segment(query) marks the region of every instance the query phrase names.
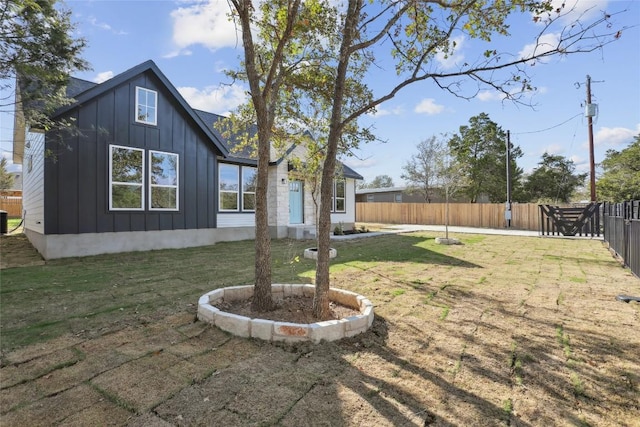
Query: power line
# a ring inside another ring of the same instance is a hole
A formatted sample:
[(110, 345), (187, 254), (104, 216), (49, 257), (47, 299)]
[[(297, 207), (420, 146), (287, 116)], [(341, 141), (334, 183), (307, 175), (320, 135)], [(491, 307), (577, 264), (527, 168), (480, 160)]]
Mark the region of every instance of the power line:
[(563, 122), (548, 128), (533, 131), (523, 132), (516, 132), (512, 133), (512, 135), (516, 135), (531, 134), (544, 132), (558, 127), (563, 125), (572, 120), (582, 115), (582, 113), (579, 113), (575, 115), (564, 121)]

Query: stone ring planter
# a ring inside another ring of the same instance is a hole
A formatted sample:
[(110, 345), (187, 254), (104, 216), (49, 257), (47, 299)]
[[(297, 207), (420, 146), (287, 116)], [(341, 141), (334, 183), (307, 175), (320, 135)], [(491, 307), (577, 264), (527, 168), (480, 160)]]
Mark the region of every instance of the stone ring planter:
[(456, 238), (444, 238), (438, 237), (434, 240), (437, 244), (448, 245), (456, 245), (460, 244), (460, 240)]
[[(303, 254), (304, 258), (313, 259), (317, 259), (318, 253), (318, 252), (317, 248), (308, 248), (306, 249), (305, 249)], [(330, 248), (329, 254), (329, 258), (335, 258), (337, 255), (337, 250), (333, 248)]]
[[(200, 297), (198, 305), (198, 319), (212, 324), (219, 328), (236, 336), (256, 338), (268, 341), (280, 341), (291, 342), (310, 341), (316, 343), (323, 341), (333, 341), (363, 333), (371, 327), (374, 317), (373, 304), (365, 297), (352, 292), (330, 287), (329, 300), (347, 306), (359, 311), (361, 314), (341, 319), (304, 324), (281, 322), (257, 318), (250, 318), (220, 310), (215, 305), (227, 301), (247, 300), (253, 296), (254, 285), (222, 288), (214, 290)], [(291, 284), (272, 284), (272, 297), (276, 300), (291, 296), (303, 296), (312, 297), (315, 292), (315, 285)]]

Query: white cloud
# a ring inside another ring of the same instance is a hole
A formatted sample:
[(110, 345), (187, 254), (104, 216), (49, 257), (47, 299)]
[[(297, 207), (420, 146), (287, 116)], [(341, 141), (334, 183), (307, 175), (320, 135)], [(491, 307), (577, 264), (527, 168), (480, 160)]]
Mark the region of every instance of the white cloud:
[(608, 0), (552, 0), (551, 4), (553, 11), (548, 14), (546, 13), (539, 15), (538, 23), (542, 24), (550, 18), (554, 19), (558, 17), (558, 10), (560, 13), (560, 19), (564, 24), (568, 24), (578, 20), (585, 22), (600, 16), (606, 9), (608, 4)]
[(373, 168), (378, 165), (378, 161), (372, 158), (363, 159), (359, 159), (354, 157), (349, 157), (342, 160), (343, 163), (352, 168), (356, 170)]
[(91, 17), (90, 19), (89, 17), (89, 22), (91, 25), (104, 30), (111, 30), (112, 28), (110, 25), (102, 22), (98, 22), (96, 18), (95, 17)]
[(594, 136), (594, 145), (617, 146), (631, 142), (636, 135), (640, 133), (640, 122), (635, 130), (621, 127), (610, 128), (606, 127), (601, 127)]
[(164, 57), (162, 58), (169, 59), (179, 56), (188, 56), (192, 55), (192, 51), (188, 49), (184, 49), (182, 50), (178, 49), (170, 52), (162, 56)]
[(93, 82), (97, 83), (101, 83), (112, 78), (114, 76), (114, 72), (112, 71), (105, 71), (98, 73), (95, 78), (94, 76)]
[(544, 147), (543, 146), (539, 152), (540, 156), (541, 155), (545, 153), (556, 155), (562, 154), (565, 150), (564, 147), (558, 144), (551, 144)]
[(498, 91), (493, 90), (495, 91), (484, 90), (479, 92), (476, 97), (481, 101), (500, 101), (504, 100), (505, 96), (504, 94)]
[[(519, 58), (524, 59), (531, 58), (535, 56), (542, 55), (553, 50), (557, 48), (560, 40), (561, 35), (558, 33), (549, 33), (543, 35), (534, 43), (529, 44), (525, 45), (519, 53)], [(543, 58), (535, 60), (543, 62), (546, 60)]]
[(197, 2), (186, 7), (181, 7), (172, 11), (170, 15), (173, 20), (173, 41), (176, 47), (181, 50), (190, 46), (199, 44), (213, 50), (225, 47), (233, 47), (240, 44), (240, 39), (235, 27), (228, 17), (230, 11), (228, 2), (224, 0), (210, 0), (203, 2)]
[(464, 55), (460, 52), (462, 48), (465, 41), (465, 36), (459, 36), (451, 38), (450, 43), (451, 48), (449, 53), (445, 56), (444, 52), (438, 52), (436, 55), (436, 59), (444, 69), (449, 69), (453, 68), (457, 65), (461, 64), (464, 60)]
[(574, 162), (575, 169), (577, 173), (582, 173), (591, 171), (590, 170), (590, 164), (589, 159), (581, 156), (575, 155), (573, 155), (569, 157), (569, 159)]
[(429, 115), (433, 115), (438, 114), (444, 111), (445, 107), (442, 105), (437, 104), (433, 98), (424, 99), (415, 107), (414, 112), (419, 113), (424, 113)]
[(193, 108), (224, 115), (246, 101), (247, 96), (246, 91), (242, 86), (234, 84), (229, 86), (210, 86), (206, 87), (202, 90), (192, 87), (182, 87), (176, 88), (180, 93)]
[(575, 165), (578, 165), (589, 164), (588, 158), (578, 155), (572, 155), (568, 157), (570, 158), (569, 159), (574, 162)]
[(122, 30), (114, 30), (111, 25), (108, 24), (104, 22), (100, 22), (94, 17), (90, 17), (88, 20), (91, 25), (98, 28), (103, 30), (112, 32), (113, 34), (120, 35), (125, 35), (128, 33)]
[(401, 115), (404, 111), (403, 107), (402, 106), (398, 106), (391, 109), (386, 109), (378, 107), (376, 110), (376, 112), (372, 114), (368, 114), (369, 116), (374, 117), (381, 117), (391, 115)]
[[(476, 96), (477, 99), (484, 102), (495, 101), (503, 101), (508, 97), (503, 93), (496, 90), (484, 90), (479, 92)], [(548, 92), (548, 89), (546, 87), (542, 87), (536, 88), (531, 91), (527, 90), (523, 90), (521, 86), (517, 88), (513, 88), (509, 91), (509, 95), (516, 97), (527, 94), (533, 96), (533, 94), (543, 94)]]

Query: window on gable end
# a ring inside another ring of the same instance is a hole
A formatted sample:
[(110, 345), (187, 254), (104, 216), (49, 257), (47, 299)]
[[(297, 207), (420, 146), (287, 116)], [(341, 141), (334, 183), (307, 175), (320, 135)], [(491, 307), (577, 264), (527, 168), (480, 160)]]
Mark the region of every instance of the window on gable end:
[(155, 91), (140, 87), (136, 87), (136, 99), (135, 122), (157, 126), (157, 92)]

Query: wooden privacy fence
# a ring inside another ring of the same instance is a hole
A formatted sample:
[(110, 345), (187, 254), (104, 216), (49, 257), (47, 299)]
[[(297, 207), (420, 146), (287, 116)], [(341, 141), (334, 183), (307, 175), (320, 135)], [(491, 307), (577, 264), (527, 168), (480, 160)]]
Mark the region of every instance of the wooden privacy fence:
[[(393, 224), (445, 225), (446, 203), (397, 203), (361, 202), (356, 204), (356, 222), (363, 222)], [(505, 204), (467, 203), (449, 203), (449, 226), (460, 226), (486, 228), (507, 228), (505, 217)], [(511, 229), (538, 231), (539, 226), (539, 209), (537, 204), (517, 204), (513, 203), (512, 208)]]
[(0, 210), (7, 211), (7, 216), (11, 218), (14, 217), (20, 218), (22, 215), (22, 197), (14, 197), (0, 196)]

